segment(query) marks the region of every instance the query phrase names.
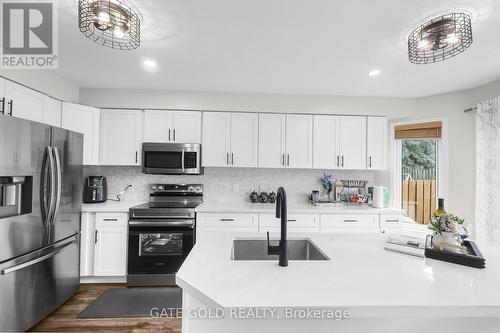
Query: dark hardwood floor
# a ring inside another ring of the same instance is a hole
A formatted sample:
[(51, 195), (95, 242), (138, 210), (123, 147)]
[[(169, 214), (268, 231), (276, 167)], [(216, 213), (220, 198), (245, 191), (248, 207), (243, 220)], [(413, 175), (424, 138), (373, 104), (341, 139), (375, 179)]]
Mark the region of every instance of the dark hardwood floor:
[(46, 318), (33, 327), (30, 331), (35, 332), (154, 332), (177, 333), (181, 333), (181, 318), (118, 318), (96, 319), (77, 319), (78, 314), (103, 293), (107, 288), (126, 287), (122, 284), (82, 284), (79, 291), (70, 299)]

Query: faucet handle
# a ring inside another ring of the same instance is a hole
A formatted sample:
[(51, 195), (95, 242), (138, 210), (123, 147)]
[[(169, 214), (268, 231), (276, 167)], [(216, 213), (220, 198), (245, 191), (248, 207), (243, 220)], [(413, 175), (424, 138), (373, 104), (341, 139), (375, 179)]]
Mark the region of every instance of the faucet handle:
[(270, 244), (270, 240), (269, 231), (267, 231), (267, 254), (270, 255), (279, 255), (280, 253), (280, 246), (273, 246)]

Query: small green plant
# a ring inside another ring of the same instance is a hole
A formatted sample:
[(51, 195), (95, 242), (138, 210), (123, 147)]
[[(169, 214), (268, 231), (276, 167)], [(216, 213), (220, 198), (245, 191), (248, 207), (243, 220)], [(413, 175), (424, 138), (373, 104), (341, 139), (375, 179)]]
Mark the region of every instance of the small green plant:
[(436, 217), (432, 217), (430, 221), (429, 229), (433, 230), (436, 234), (442, 235), (442, 232), (448, 232), (453, 233), (459, 235), (467, 235), (467, 230), (464, 225), (465, 219), (459, 217), (452, 214), (447, 214), (442, 216)]

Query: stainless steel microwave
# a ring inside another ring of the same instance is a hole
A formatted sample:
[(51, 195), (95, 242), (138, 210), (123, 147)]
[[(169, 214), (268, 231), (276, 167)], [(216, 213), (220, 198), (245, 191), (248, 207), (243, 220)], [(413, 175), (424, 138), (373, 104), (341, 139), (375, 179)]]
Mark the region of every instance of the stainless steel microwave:
[(193, 175), (198, 175), (203, 174), (203, 169), (201, 166), (201, 144), (177, 143), (146, 143), (148, 142), (142, 144), (142, 172), (148, 174), (182, 175), (182, 174)]

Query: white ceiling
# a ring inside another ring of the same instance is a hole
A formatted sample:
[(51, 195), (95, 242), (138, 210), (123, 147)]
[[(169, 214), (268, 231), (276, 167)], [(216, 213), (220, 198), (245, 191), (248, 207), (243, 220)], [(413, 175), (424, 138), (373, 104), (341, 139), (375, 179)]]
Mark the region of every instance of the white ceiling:
[[(430, 95), (475, 87), (500, 78), (500, 0), (246, 0), (131, 0), (143, 13), (142, 45), (135, 51), (123, 51), (111, 49), (95, 44), (78, 31), (76, 0), (60, 0), (60, 14), (59, 73), (82, 87), (183, 90), (255, 93), (314, 94), (370, 96), (413, 97)], [(412, 28), (430, 16), (456, 9), (466, 9), (473, 14), (473, 45), (457, 57), (439, 63), (426, 65), (415, 65), (408, 62), (405, 37)], [(144, 70), (140, 64), (145, 57), (158, 61), (158, 69), (153, 72)], [(383, 73), (376, 77), (368, 77), (368, 71), (379, 68)]]

